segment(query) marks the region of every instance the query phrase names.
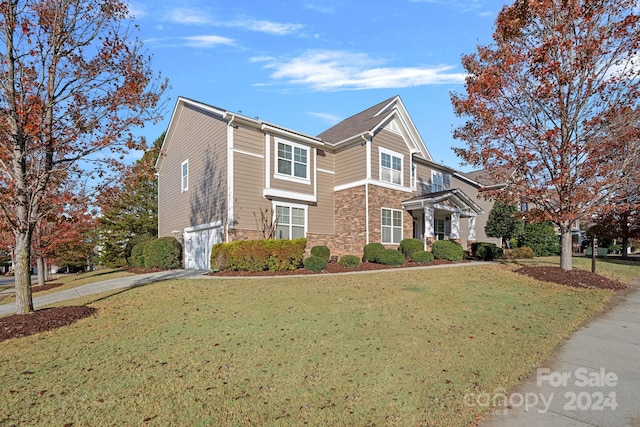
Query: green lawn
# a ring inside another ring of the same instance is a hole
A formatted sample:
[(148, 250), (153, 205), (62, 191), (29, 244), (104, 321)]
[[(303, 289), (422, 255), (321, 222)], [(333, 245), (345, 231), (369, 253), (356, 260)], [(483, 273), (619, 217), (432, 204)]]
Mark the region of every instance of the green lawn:
[(507, 266), (493, 265), (456, 268), (382, 272), (371, 274), (260, 279), (178, 280), (161, 282), (94, 298), (97, 315), (56, 331), (0, 343), (0, 425), (182, 425), (416, 425), (467, 426), (484, 408), (465, 406), (464, 394), (511, 388), (611, 297), (611, 291), (575, 289), (544, 283), (512, 273)]

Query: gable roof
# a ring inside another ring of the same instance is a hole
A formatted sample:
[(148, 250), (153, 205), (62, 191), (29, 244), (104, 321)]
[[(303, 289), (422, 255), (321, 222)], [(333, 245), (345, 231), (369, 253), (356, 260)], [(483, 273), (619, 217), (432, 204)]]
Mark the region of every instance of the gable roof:
[(318, 135), (322, 140), (335, 144), (339, 142), (368, 132), (377, 127), (387, 116), (379, 113), (397, 97), (392, 97), (344, 120)]
[(318, 135), (318, 137), (330, 145), (336, 146), (342, 143), (365, 137), (372, 136), (379, 130), (389, 123), (394, 118), (398, 119), (400, 131), (412, 152), (417, 153), (423, 158), (427, 160), (433, 160), (418, 131), (408, 113), (400, 97), (396, 95), (346, 119)]
[(427, 193), (413, 197), (402, 202), (402, 206), (406, 209), (413, 209), (422, 207), (426, 204), (435, 204), (446, 200), (452, 203), (460, 209), (464, 215), (478, 215), (484, 213), (484, 210), (470, 197), (461, 190), (456, 188), (453, 189), (440, 191), (431, 193)]

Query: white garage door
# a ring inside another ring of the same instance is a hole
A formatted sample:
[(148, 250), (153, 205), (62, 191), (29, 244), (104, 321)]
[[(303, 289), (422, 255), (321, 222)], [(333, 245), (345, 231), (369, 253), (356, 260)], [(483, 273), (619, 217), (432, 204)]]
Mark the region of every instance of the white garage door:
[(214, 244), (222, 242), (222, 229), (219, 222), (186, 228), (184, 231), (184, 243), (185, 269), (195, 269), (210, 270), (210, 260), (211, 248)]

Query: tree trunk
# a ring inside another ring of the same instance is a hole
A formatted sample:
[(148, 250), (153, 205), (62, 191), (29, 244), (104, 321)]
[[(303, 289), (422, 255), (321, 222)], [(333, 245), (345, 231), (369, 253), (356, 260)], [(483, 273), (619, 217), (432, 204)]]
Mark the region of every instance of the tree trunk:
[(571, 224), (567, 225), (560, 225), (561, 241), (561, 246), (560, 265), (562, 270), (568, 271), (572, 270), (572, 243)]
[(36, 257), (37, 266), (38, 286), (42, 286), (45, 285), (47, 279), (46, 270), (46, 264), (44, 259), (41, 255)]
[(16, 306), (16, 314), (28, 314), (34, 311), (32, 296), (30, 266), (30, 240), (27, 233), (16, 233), (15, 260), (14, 270), (15, 278)]
[(621, 255), (623, 259), (627, 259), (628, 257), (629, 238), (627, 237), (623, 237), (622, 242), (622, 250)]

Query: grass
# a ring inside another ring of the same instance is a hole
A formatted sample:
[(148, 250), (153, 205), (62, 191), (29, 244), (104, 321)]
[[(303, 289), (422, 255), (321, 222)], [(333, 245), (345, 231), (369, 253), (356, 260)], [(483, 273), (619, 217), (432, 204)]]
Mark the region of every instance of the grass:
[(464, 426), (472, 423), (484, 408), (464, 405), (464, 394), (511, 388), (610, 298), (611, 291), (574, 289), (540, 282), (511, 272), (507, 266), (494, 265), (458, 268), (392, 271), (369, 274), (262, 279), (176, 280), (161, 282), (102, 296), (91, 304), (100, 310), (97, 315), (56, 331), (0, 343), (0, 424), (49, 425), (54, 421), (60, 425), (286, 425), (419, 425)]

